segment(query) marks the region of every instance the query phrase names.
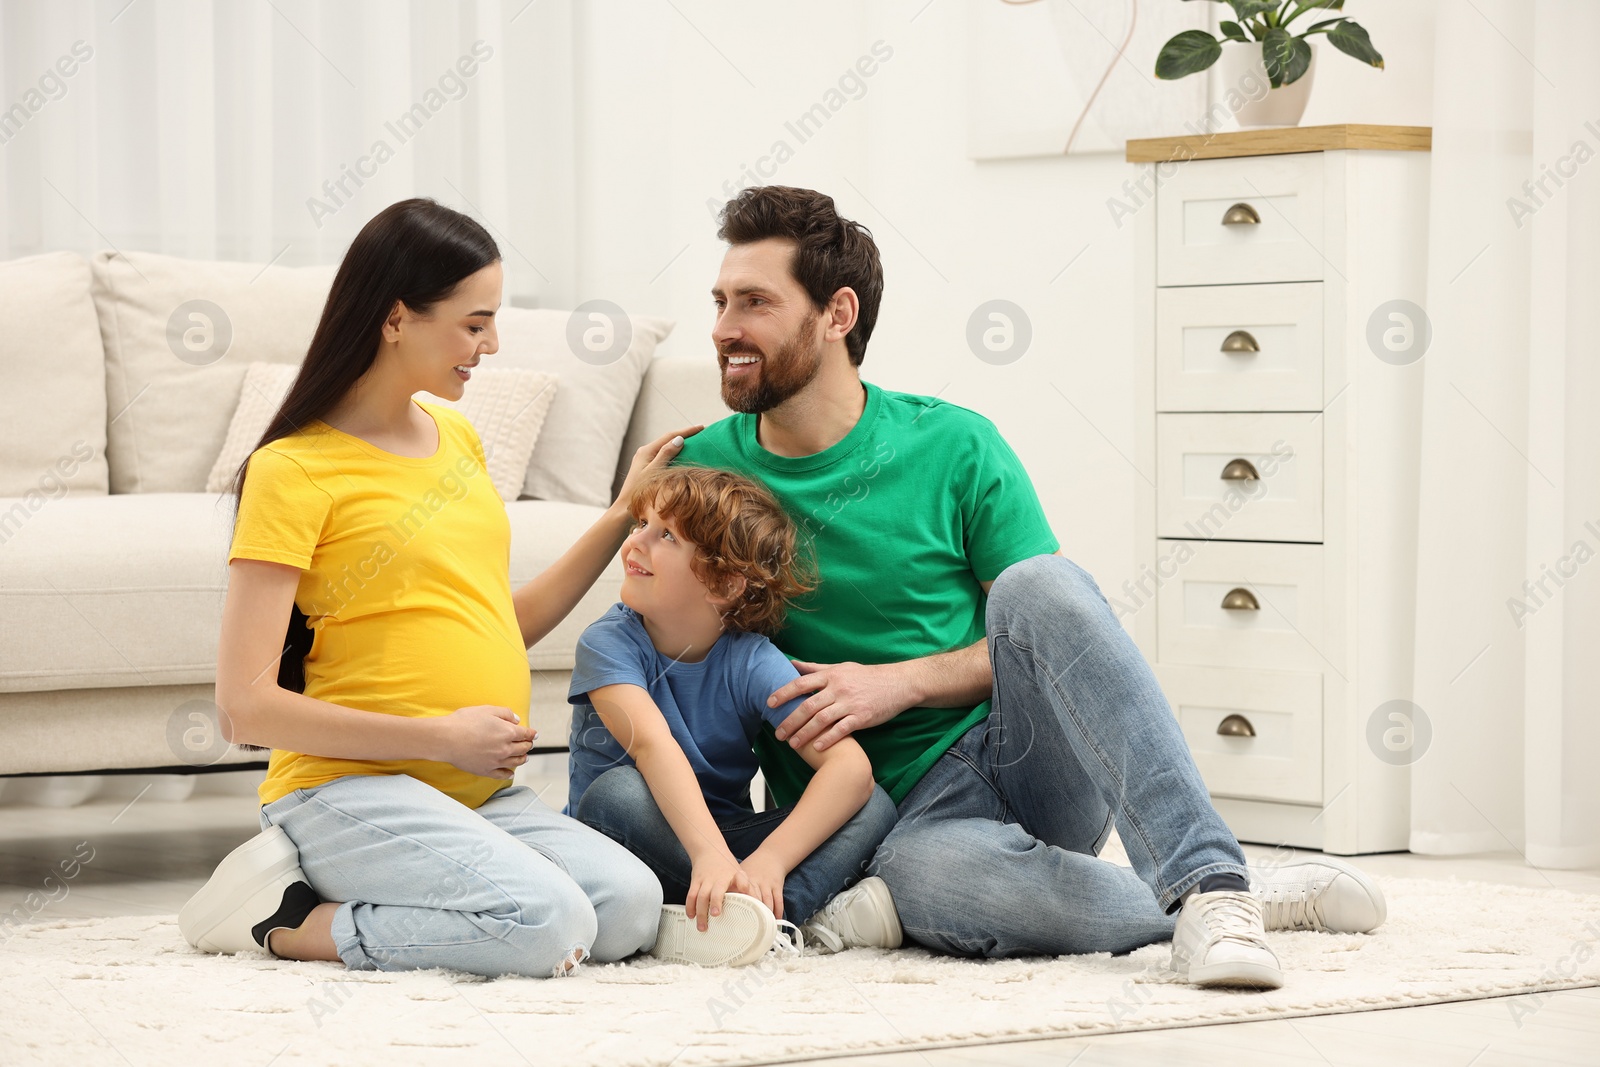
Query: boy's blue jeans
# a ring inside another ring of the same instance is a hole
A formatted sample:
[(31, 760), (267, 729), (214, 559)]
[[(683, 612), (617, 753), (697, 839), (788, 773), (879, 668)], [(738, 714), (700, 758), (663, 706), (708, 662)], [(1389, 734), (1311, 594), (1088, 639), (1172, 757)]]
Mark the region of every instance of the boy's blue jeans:
[(618, 961), (654, 945), (662, 900), (660, 886), (646, 866), (610, 839), (547, 807), (527, 786), (503, 789), (474, 810), (408, 775), (346, 776), (315, 788), (295, 791), (261, 808), (261, 826), (279, 825), (298, 849), (301, 868), (319, 896), (341, 903), (331, 929), (339, 957), (353, 970), (401, 970), (446, 967), (492, 977), (509, 974), (546, 978), (577, 948), (597, 963)]
[[(683, 903), (690, 888), (692, 861), (656, 803), (642, 775), (635, 767), (616, 767), (597, 778), (581, 796), (576, 818), (623, 845), (657, 874), (667, 903)], [(799, 926), (815, 914), (827, 901), (865, 875), (869, 863), (897, 819), (894, 804), (882, 787), (875, 787), (867, 802), (851, 819), (790, 872), (783, 885), (784, 918)], [(759, 813), (751, 812), (716, 821), (732, 854), (741, 861), (755, 851), (792, 811), (793, 806)]]
[[(954, 745), (900, 803), (898, 820), (869, 868), (888, 883), (907, 937), (925, 946), (959, 955), (997, 957), (1126, 951), (1171, 937), (1174, 922), (1167, 912), (1207, 874), (1231, 872), (1248, 878), (1242, 850), (1215, 810), (1159, 683), (1089, 574), (1063, 557), (1051, 555), (1022, 561), (1003, 571), (990, 590), (985, 621), (993, 670), (992, 713)], [(1132, 870), (1095, 858), (1115, 824), (1133, 866)]]

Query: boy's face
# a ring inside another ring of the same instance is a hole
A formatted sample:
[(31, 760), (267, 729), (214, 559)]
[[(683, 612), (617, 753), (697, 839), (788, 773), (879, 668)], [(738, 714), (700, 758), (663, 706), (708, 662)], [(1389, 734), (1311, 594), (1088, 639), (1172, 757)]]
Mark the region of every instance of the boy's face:
[(654, 507), (647, 506), (635, 521), (634, 528), (625, 541), (620, 554), (625, 568), (620, 597), (627, 606), (648, 618), (677, 617), (694, 610), (718, 612), (707, 589), (694, 574), (691, 563), (697, 546), (682, 537), (674, 524), (662, 518)]

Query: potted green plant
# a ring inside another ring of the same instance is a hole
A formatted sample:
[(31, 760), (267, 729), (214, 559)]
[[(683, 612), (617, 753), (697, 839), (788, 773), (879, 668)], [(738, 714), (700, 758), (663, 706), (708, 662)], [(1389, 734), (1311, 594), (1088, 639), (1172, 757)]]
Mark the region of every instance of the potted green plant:
[[(1364, 28), (1344, 15), (1313, 23), (1296, 35), (1289, 25), (1314, 11), (1342, 11), (1345, 0), (1211, 0), (1229, 4), (1236, 19), (1220, 21), (1221, 39), (1201, 29), (1179, 33), (1165, 44), (1157, 57), (1155, 71), (1157, 78), (1172, 80), (1201, 72), (1222, 61), (1219, 71), (1225, 85), (1247, 101), (1236, 111), (1240, 124), (1246, 127), (1296, 125), (1304, 111), (1314, 76), (1315, 52), (1311, 37), (1323, 34), (1336, 49), (1381, 70), (1385, 63)], [(1252, 93), (1252, 85), (1270, 87)]]

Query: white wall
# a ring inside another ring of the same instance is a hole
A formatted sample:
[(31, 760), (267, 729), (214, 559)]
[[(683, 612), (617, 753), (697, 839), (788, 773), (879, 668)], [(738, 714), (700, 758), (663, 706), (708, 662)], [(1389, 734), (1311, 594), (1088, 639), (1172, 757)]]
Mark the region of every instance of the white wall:
[[(739, 174), (784, 139), (794, 157), (761, 180), (815, 187), (833, 195), (844, 213), (874, 230), (886, 265), (886, 294), (863, 374), (884, 387), (944, 396), (995, 420), (1030, 470), (1064, 550), (1114, 592), (1133, 573), (1132, 364), (1132, 225), (1117, 227), (1105, 205), (1138, 170), (1114, 155), (975, 162), (965, 156), (967, 78), (966, 11), (962, 0), (830, 0), (753, 4), (725, 0), (586, 0), (576, 14), (574, 67), (580, 72), (575, 240), (578, 250), (570, 288), (552, 287), (552, 303), (606, 296), (632, 311), (669, 315), (680, 323), (666, 351), (711, 358), (709, 289), (722, 253), (706, 203), (750, 182)], [(1360, 122), (1427, 125), (1431, 117), (1433, 0), (1351, 1), (1349, 13), (1367, 26), (1389, 66), (1378, 73), (1325, 46), (1307, 123)], [(967, 318), (979, 303), (998, 296), (1022, 306), (1033, 323), (1033, 347), (1015, 364), (997, 367), (976, 359), (965, 342)], [(894, 51), (816, 137), (801, 144), (783, 125), (817, 101), (879, 40)]]

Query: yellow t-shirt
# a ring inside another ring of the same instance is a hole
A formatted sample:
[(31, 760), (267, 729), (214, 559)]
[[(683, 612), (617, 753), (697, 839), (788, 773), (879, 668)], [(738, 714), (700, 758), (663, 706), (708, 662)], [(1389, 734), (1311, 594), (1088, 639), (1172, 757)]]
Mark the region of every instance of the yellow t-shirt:
[[(413, 717), (444, 716), (461, 707), (484, 704), (509, 707), (526, 723), (530, 699), (530, 670), (513, 605), (509, 580), (510, 526), (505, 507), (488, 476), (480, 440), (465, 417), (446, 407), (418, 402), (439, 427), (439, 449), (431, 458), (408, 458), (389, 453), (317, 420), (301, 431), (259, 448), (250, 458), (229, 556), (281, 563), (302, 569), (295, 600), (315, 632), (311, 651), (305, 661), (305, 695), (348, 708)], [(509, 782), (470, 774), (442, 761), (336, 759), (273, 749), (259, 795), (262, 803), (348, 775), (408, 774), (470, 807), (476, 807)]]

